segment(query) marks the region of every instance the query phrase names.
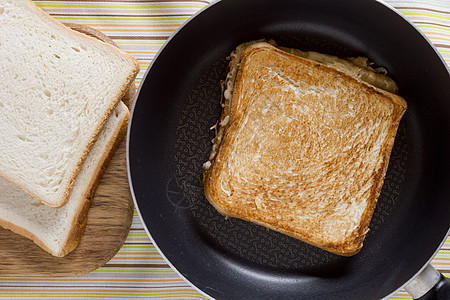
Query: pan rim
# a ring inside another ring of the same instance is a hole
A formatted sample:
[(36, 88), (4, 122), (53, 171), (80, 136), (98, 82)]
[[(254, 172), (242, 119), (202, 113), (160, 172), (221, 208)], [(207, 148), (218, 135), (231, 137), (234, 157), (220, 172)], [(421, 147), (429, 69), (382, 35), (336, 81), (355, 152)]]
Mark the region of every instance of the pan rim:
[[(439, 58), (444, 66), (446, 66), (447, 71), (450, 76), (450, 69), (441, 54), (431, 41), (412, 21), (407, 18), (391, 5), (382, 0), (375, 0), (397, 14), (400, 17), (404, 20), (418, 32), (424, 40), (426, 40), (431, 47)], [(446, 240), (446, 239), (450, 233), (450, 227), (449, 227), (441, 242), (435, 251), (432, 255), (416, 273), (408, 280), (391, 293), (385, 296), (382, 300), (387, 299), (397, 292), (405, 286), (415, 280), (416, 277), (430, 264), (433, 259), (438, 253), (442, 247)]]
[[(203, 295), (213, 300), (213, 298), (195, 285), (178, 270), (166, 256), (159, 247), (153, 237), (148, 228), (134, 192), (133, 183), (131, 176), (131, 170), (129, 153), (130, 141), (130, 135), (133, 117), (139, 95), (147, 76), (151, 71), (154, 64), (160, 55), (171, 41), (184, 27), (198, 16), (208, 9), (221, 2), (221, 0), (214, 0), (208, 5), (207, 5), (198, 11), (176, 29), (158, 51), (144, 75), (135, 97), (130, 114), (130, 120), (128, 127), (126, 142), (126, 154), (127, 172), (129, 180), (130, 189), (137, 212), (146, 232), (151, 240), (155, 247), (171, 268), (190, 285)], [(411, 21), (394, 8), (394, 7), (382, 0), (374, 0), (394, 12), (410, 25), (415, 31), (419, 33), (424, 40), (429, 44), (439, 58), (441, 62), (446, 68), (448, 73), (450, 74), (450, 70), (445, 61), (440, 53), (427, 36)], [(395, 293), (405, 285), (414, 279), (414, 277), (422, 271), (436, 255), (450, 233), (450, 227), (440, 244), (440, 245), (429, 259), (415, 275), (398, 287), (390, 294), (385, 296), (383, 299), (389, 298), (393, 294)]]
[(139, 207), (138, 201), (134, 191), (131, 173), (130, 159), (129, 155), (130, 139), (131, 139), (130, 135), (133, 117), (137, 102), (147, 76), (150, 72), (159, 55), (161, 54), (170, 42), (184, 27), (195, 19), (199, 15), (222, 0), (213, 0), (210, 4), (205, 6), (199, 10), (189, 18), (182, 23), (169, 37), (160, 48), (152, 60), (142, 79), (135, 96), (130, 112), (130, 116), (127, 130), (126, 141), (126, 159), (127, 175), (131, 194), (134, 204), (136, 210), (140, 220), (144, 227), (144, 229), (158, 252), (164, 259), (171, 268), (179, 276), (193, 288), (206, 298), (213, 299), (212, 297), (195, 285), (178, 270), (159, 247), (148, 228), (147, 224), (144, 219), (144, 217)]

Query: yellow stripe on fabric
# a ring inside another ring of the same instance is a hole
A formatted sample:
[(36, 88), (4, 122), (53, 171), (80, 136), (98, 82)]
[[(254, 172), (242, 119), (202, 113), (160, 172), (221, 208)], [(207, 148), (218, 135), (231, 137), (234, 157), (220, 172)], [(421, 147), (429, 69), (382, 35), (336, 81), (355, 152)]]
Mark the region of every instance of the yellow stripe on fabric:
[[(53, 10), (49, 9), (46, 9), (46, 12), (51, 14), (55, 14), (54, 16), (52, 17), (57, 18), (59, 16), (55, 16), (57, 14), (61, 14), (65, 13), (66, 14), (83, 13), (83, 11), (65, 10), (61, 10), (57, 9)], [(185, 15), (189, 13), (191, 11), (187, 10), (180, 11), (166, 10), (155, 10), (152, 12), (160, 14), (168, 13), (172, 14)], [(89, 10), (89, 14), (92, 15), (101, 14), (105, 14), (107, 13), (113, 16), (113, 15), (122, 14), (126, 13), (127, 12), (119, 11), (100, 11), (102, 10), (97, 11)], [(132, 18), (134, 14), (138, 14), (140, 15), (143, 13), (137, 11), (129, 13), (130, 18), (131, 16)], [(189, 18), (189, 15), (185, 17)], [(195, 11), (197, 10), (192, 10)]]
[(127, 52), (131, 54), (153, 54), (153, 55), (157, 53), (157, 51), (140, 51), (128, 50)]
[[(112, 295), (115, 297), (112, 299), (150, 299), (148, 298), (155, 299), (162, 299), (166, 300), (168, 298), (164, 294), (148, 295), (135, 295), (134, 293), (130, 295)], [(111, 295), (92, 295), (88, 294), (82, 296), (86, 297), (82, 299), (111, 299)], [(178, 299), (176, 298), (186, 299), (188, 298), (199, 299), (198, 297), (202, 295), (190, 295), (180, 294), (175, 296), (171, 296), (172, 299)], [(78, 295), (64, 295), (63, 299), (75, 298), (78, 299), (81, 297)], [(54, 298), (61, 299), (61, 295), (45, 295), (45, 298), (49, 299)], [(20, 296), (20, 298), (37, 298), (33, 295), (22, 295), (20, 294), (15, 297)], [(0, 294), (0, 298), (4, 298), (1, 296)], [(201, 299), (207, 299), (206, 297)]]
[(105, 28), (104, 28), (100, 30), (104, 32), (144, 32), (147, 34), (151, 33), (152, 32), (173, 32), (177, 29), (176, 28), (170, 29), (124, 29), (122, 30), (114, 28), (109, 29)]
[(173, 17), (154, 17), (150, 16), (146, 17), (135, 17), (131, 16), (127, 17), (118, 17), (110, 16), (112, 17), (98, 16), (51, 16), (54, 18), (58, 20), (62, 19), (83, 20), (97, 20), (118, 21), (166, 21), (181, 20), (185, 20), (189, 19), (189, 16)]
[[(133, 294), (124, 296), (120, 295), (114, 295), (114, 299), (146, 299), (150, 298), (155, 299), (165, 299), (163, 300), (169, 299), (164, 294), (158, 295), (138, 295)], [(84, 296), (82, 299), (111, 299), (111, 295), (92, 295), (88, 294)], [(206, 298), (197, 298), (201, 295), (189, 295), (179, 294), (181, 295), (171, 296), (171, 299), (178, 299), (176, 298), (185, 299), (191, 298), (194, 299), (208, 299)], [(45, 295), (45, 298), (50, 299), (54, 298), (61, 299), (61, 295)], [(64, 295), (63, 299), (70, 299), (68, 298), (80, 299), (80, 296), (74, 295), (72, 296), (68, 295)], [(21, 298), (36, 298), (35, 296), (31, 295), (17, 295)], [(0, 294), (0, 298), (4, 298), (1, 296)]]
[(441, 19), (448, 20), (450, 21), (450, 17), (438, 15), (436, 14), (427, 13), (417, 12), (403, 12), (401, 13), (407, 16), (416, 16), (429, 17)]
[[(82, 296), (90, 299), (91, 298), (97, 299), (104, 298), (111, 298), (111, 296), (114, 296), (114, 299), (130, 299), (130, 297), (135, 298), (142, 298), (146, 299), (150, 297), (153, 299), (167, 299), (164, 293), (158, 294), (139, 294), (134, 293), (126, 295), (96, 295), (86, 294)], [(191, 298), (200, 299), (197, 297), (201, 297), (201, 299), (207, 299), (198, 293), (184, 294), (180, 294), (172, 295), (172, 297), (180, 297), (183, 299), (187, 298)], [(69, 295), (63, 294), (65, 295), (59, 295), (45, 294), (45, 298), (52, 298), (56, 297), (61, 298), (61, 296), (64, 298), (68, 298), (75, 297), (79, 299), (80, 295)], [(15, 294), (15, 296), (19, 296), (22, 298), (31, 297), (35, 298), (35, 295), (31, 294), (24, 295), (20, 294)], [(0, 294), (0, 298), (2, 298), (1, 296)]]
[(147, 63), (148, 64), (143, 63), (141, 64), (139, 64), (142, 69), (148, 68), (149, 64)]
[(415, 24), (417, 27), (422, 28), (428, 28), (440, 30), (446, 31), (450, 32), (450, 28), (446, 28), (442, 26), (435, 25), (423, 24)]

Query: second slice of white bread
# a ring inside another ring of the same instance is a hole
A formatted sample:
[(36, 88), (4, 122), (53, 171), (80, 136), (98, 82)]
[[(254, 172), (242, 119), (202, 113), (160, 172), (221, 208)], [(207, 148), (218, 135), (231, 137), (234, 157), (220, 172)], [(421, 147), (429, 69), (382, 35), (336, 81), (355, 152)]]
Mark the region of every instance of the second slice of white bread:
[(97, 141), (88, 156), (74, 185), (73, 191), (67, 204), (60, 208), (51, 208), (37, 200), (12, 183), (0, 177), (0, 225), (32, 240), (52, 255), (60, 257), (64, 256), (75, 248), (78, 244), (82, 235), (87, 219), (87, 214), (90, 203), (89, 199), (94, 192), (96, 184), (100, 179), (102, 167), (108, 160), (123, 137), (126, 131), (129, 115), (128, 108), (120, 101), (118, 105), (109, 118)]
[(2, 140), (0, 147), (0, 175), (19, 186), (41, 202), (53, 207), (61, 207), (68, 200), (76, 178), (91, 148), (112, 111), (125, 93), (128, 86), (132, 83), (139, 69), (138, 61), (120, 49), (69, 29), (46, 14), (29, 0), (0, 0), (0, 104), (0, 133)]

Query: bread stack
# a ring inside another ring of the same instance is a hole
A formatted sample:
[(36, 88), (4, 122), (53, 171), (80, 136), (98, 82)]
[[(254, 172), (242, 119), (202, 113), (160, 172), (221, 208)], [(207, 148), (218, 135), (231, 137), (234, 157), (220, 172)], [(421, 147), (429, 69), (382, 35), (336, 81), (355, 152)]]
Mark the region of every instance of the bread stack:
[(29, 0), (0, 0), (0, 101), (0, 132), (2, 140), (0, 147), (0, 225), (33, 240), (37, 244), (54, 256), (64, 256), (77, 246), (85, 226), (89, 200), (99, 179), (102, 167), (108, 159), (126, 131), (130, 111), (121, 99), (132, 85), (139, 69), (136, 59), (115, 47), (69, 29), (49, 16)]

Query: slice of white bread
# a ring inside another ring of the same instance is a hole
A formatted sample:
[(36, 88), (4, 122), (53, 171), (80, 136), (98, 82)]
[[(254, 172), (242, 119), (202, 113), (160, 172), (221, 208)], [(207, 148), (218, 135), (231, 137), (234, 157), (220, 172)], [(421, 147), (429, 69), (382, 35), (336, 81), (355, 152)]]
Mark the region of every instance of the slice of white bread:
[(66, 255), (78, 245), (85, 227), (90, 201), (96, 186), (101, 177), (102, 167), (106, 164), (125, 134), (129, 116), (128, 108), (120, 101), (118, 105), (114, 110), (84, 163), (80, 173), (75, 182), (73, 191), (67, 204), (60, 208), (52, 208), (40, 202), (12, 183), (5, 179), (0, 177), (0, 225), (32, 240), (43, 249), (55, 256), (61, 257)]
[(0, 133), (2, 140), (0, 147), (0, 175), (19, 186), (41, 202), (53, 207), (62, 207), (68, 200), (76, 178), (90, 150), (109, 116), (133, 81), (139, 69), (137, 60), (118, 48), (70, 29), (49, 16), (29, 0), (0, 0)]
[(362, 247), (375, 206), (382, 187), (398, 126), (407, 106), (405, 100), (399, 96), (383, 90), (327, 65), (291, 54), (264, 42), (245, 44), (232, 53), (224, 94), (223, 110), (217, 125), (217, 133), (209, 160), (204, 165), (203, 181), (206, 198), (222, 215), (243, 219), (291, 236), (335, 254), (347, 256), (356, 254)]

